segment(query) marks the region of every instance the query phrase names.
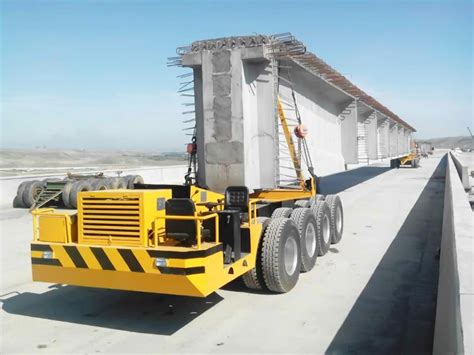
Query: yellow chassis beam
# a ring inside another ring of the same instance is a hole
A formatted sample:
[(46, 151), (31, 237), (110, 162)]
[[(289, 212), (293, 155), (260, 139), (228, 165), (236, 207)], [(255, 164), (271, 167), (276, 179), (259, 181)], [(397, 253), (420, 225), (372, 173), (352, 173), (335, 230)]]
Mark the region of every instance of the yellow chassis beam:
[[(241, 275), (252, 269), (255, 265), (255, 254), (258, 244), (258, 238), (251, 238), (251, 244), (252, 252), (231, 264), (223, 264), (222, 243), (203, 243), (200, 250), (180, 247), (142, 248), (135, 247), (126, 248), (80, 245), (76, 243), (47, 243), (35, 242), (31, 243), (31, 253), (33, 280), (45, 282), (114, 289), (200, 297), (205, 297)], [(252, 228), (251, 235), (260, 236), (262, 224), (255, 224)]]

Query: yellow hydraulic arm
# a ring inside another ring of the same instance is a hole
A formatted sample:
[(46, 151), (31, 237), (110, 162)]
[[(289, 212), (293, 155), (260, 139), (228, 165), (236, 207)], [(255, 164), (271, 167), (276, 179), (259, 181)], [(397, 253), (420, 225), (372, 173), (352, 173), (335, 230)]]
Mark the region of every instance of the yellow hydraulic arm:
[(278, 113), (283, 130), (288, 147), (289, 151), (296, 173), (298, 179), (300, 184), (304, 185), (304, 179), (301, 168), (301, 163), (298, 158), (296, 150), (290, 130), (288, 124), (283, 108), (280, 98), (278, 98)]

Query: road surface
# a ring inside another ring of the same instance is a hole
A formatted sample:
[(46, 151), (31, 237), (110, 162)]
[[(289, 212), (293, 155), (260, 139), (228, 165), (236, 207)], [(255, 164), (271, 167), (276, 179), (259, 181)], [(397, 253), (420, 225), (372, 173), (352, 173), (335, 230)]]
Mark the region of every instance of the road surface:
[(296, 287), (288, 294), (278, 295), (249, 292), (238, 281), (204, 299), (200, 299), (46, 284), (31, 282), (29, 248), (31, 236), (31, 218), (24, 210), (1, 210), (1, 353), (23, 352), (62, 353), (144, 352), (163, 353), (188, 352), (205, 353), (250, 352), (321, 353), (337, 354), (351, 352), (388, 354), (395, 353), (431, 353), (433, 336), (438, 275), (438, 250), (440, 243), (444, 185), (444, 168), (439, 154), (422, 160), (420, 169), (405, 168), (390, 170), (388, 164), (366, 167), (323, 178), (322, 187), (327, 192), (340, 192), (345, 211), (345, 227), (342, 242), (334, 245), (326, 256), (318, 258), (316, 267), (309, 274), (302, 274)]

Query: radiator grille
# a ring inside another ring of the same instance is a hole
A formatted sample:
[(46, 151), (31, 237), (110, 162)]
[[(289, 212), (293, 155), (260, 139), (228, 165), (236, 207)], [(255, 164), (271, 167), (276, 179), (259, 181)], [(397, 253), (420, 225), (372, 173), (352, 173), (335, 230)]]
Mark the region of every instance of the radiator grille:
[(112, 197), (91, 197), (87, 196), (82, 198), (82, 212), (80, 220), (80, 225), (81, 237), (84, 242), (93, 242), (103, 244), (108, 244), (112, 242), (131, 244), (140, 244), (141, 231), (140, 214), (140, 200), (139, 196), (114, 198)]

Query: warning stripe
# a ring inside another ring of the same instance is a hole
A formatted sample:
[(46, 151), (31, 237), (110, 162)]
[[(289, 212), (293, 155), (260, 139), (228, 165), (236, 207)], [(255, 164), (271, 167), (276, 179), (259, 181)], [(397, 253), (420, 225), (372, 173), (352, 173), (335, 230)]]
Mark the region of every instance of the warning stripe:
[[(44, 265), (104, 270), (115, 271), (127, 271), (143, 273), (153, 271), (152, 261), (153, 257), (150, 252), (135, 252), (130, 249), (120, 249), (82, 246), (78, 248), (77, 246), (55, 244), (51, 245), (43, 244), (31, 244), (32, 260), (32, 265)], [(185, 268), (175, 267), (157, 267), (162, 274), (175, 275), (190, 275), (204, 273), (206, 269), (202, 266)], [(41, 257), (42, 253), (46, 251), (53, 252), (53, 258), (49, 259)], [(220, 249), (212, 250), (211, 254)], [(191, 254), (193, 258), (198, 255)], [(146, 266), (150, 263), (150, 267)]]
[(64, 248), (76, 267), (79, 268), (88, 268), (88, 267), (84, 259), (78, 250), (77, 247), (73, 246), (64, 246)]
[(116, 270), (110, 260), (107, 256), (102, 248), (94, 247), (90, 248), (100, 265), (102, 269), (107, 270)]
[(32, 264), (37, 265), (49, 265), (58, 266), (62, 266), (61, 262), (57, 259), (52, 259), (36, 258), (32, 258)]
[(132, 250), (126, 249), (118, 249), (118, 251), (124, 260), (127, 264), (131, 272), (144, 272), (143, 268), (142, 267), (133, 253)]

